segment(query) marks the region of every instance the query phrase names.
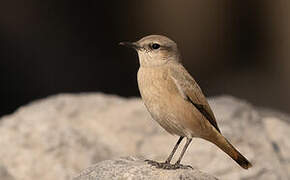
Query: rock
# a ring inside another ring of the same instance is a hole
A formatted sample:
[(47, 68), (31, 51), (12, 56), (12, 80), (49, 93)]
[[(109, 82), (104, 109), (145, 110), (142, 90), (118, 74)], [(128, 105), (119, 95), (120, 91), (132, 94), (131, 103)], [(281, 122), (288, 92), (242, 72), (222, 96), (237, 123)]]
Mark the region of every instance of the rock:
[[(66, 180), (76, 176), (81, 170), (95, 163), (125, 156), (142, 156), (147, 159), (163, 161), (167, 158), (178, 138), (170, 135), (166, 132), (152, 119), (139, 98), (122, 98), (115, 96), (98, 93), (92, 94), (62, 94), (53, 96), (33, 102), (18, 109), (15, 113), (1, 118), (0, 123), (0, 161), (15, 180), (49, 180), (53, 179)], [(229, 96), (210, 98), (210, 103), (216, 116), (221, 131), (229, 140), (238, 149), (253, 163), (253, 168), (246, 170), (241, 169), (236, 163), (214, 145), (201, 139), (194, 139), (183, 159), (182, 163), (191, 165), (195, 168), (213, 175), (221, 179), (244, 179), (283, 180), (289, 179), (290, 166), (289, 125), (289, 115), (282, 119), (271, 111), (263, 112), (246, 102)], [(181, 147), (176, 154), (178, 158)]]
[(141, 180), (139, 179), (146, 180), (159, 180), (161, 179), (168, 180), (218, 180), (214, 177), (195, 169), (188, 169), (168, 170), (158, 169), (149, 165), (142, 160), (132, 157), (124, 158), (113, 160), (109, 160), (103, 161), (92, 166), (86, 169), (77, 177), (72, 180)]

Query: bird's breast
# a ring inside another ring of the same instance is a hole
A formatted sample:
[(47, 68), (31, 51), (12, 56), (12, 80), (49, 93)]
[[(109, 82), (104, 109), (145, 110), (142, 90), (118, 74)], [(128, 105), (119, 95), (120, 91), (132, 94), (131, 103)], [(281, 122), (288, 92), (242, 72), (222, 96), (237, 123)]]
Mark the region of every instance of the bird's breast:
[(175, 86), (176, 85), (172, 84), (172, 79), (169, 77), (168, 72), (166, 68), (161, 68), (156, 67), (152, 68), (140, 68), (138, 72), (138, 84), (141, 96), (145, 103), (148, 101), (157, 101), (161, 102), (171, 97), (172, 96), (176, 95), (177, 91), (178, 91)]
[(178, 90), (169, 76), (167, 70), (162, 68), (158, 68), (140, 68), (138, 72), (138, 84), (141, 96), (146, 107), (150, 113), (154, 120), (155, 120), (165, 129), (169, 132), (173, 134), (177, 134), (181, 136), (185, 136), (182, 125), (178, 121), (179, 118), (176, 112), (176, 107), (177, 103), (182, 101), (182, 97), (178, 94)]
[[(138, 84), (141, 96), (146, 107), (150, 113), (153, 118), (165, 129), (170, 133), (188, 137), (197, 136), (200, 132), (201, 127), (199, 114), (196, 109), (194, 109), (193, 105), (186, 101), (179, 91), (176, 85), (168, 72), (168, 69), (164, 68), (143, 68), (141, 67), (138, 72)], [(195, 131), (191, 130), (194, 129)]]

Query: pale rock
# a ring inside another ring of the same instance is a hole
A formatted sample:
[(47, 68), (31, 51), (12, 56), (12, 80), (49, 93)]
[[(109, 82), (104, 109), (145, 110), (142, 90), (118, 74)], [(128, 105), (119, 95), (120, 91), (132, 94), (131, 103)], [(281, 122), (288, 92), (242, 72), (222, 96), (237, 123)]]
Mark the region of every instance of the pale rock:
[[(98, 93), (82, 94), (60, 94), (30, 103), (20, 108), (14, 113), (0, 119), (0, 162), (15, 180), (50, 180), (54, 179), (63, 180), (68, 180), (76, 176), (83, 169), (101, 161), (127, 156), (134, 156), (163, 161), (167, 158), (178, 138), (170, 135), (161, 128), (150, 116), (145, 107), (139, 98), (126, 98)], [(239, 179), (272, 180), (284, 180), (289, 179), (290, 160), (289, 133), (289, 117), (285, 115), (287, 121), (271, 111), (263, 112), (246, 102), (229, 96), (210, 98), (210, 103), (217, 118), (218, 125), (225, 137), (253, 163), (253, 168), (246, 170), (242, 169), (231, 159), (214, 145), (201, 139), (194, 139), (187, 151), (182, 162), (218, 178), (228, 180)], [(178, 158), (181, 147), (176, 154)]]
[(217, 180), (217, 178), (202, 172), (196, 169), (189, 169), (191, 168), (185, 169), (170, 170), (158, 169), (153, 167), (144, 162), (144, 159), (138, 159), (134, 157), (123, 158), (119, 159), (103, 161), (92, 166), (86, 169), (80, 173), (81, 174), (72, 180), (178, 180)]

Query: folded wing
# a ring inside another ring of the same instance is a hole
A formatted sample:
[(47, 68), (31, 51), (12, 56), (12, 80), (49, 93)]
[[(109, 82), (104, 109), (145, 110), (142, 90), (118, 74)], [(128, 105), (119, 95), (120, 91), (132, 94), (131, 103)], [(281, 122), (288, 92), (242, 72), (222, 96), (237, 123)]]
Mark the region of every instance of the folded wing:
[(198, 85), (195, 81), (182, 65), (180, 64), (178, 67), (170, 68), (170, 77), (172, 78), (176, 85), (180, 93), (184, 98), (184, 99), (192, 104), (216, 129), (219, 133), (220, 132), (214, 115), (202, 91)]

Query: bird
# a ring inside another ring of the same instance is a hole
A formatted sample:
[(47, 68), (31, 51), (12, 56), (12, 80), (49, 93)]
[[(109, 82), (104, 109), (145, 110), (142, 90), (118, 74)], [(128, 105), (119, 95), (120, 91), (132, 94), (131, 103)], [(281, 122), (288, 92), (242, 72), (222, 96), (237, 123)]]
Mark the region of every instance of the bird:
[[(143, 101), (152, 118), (162, 127), (171, 134), (179, 136), (178, 140), (165, 162), (159, 162), (151, 160), (147, 160), (148, 163), (158, 168), (169, 169), (187, 168), (192, 166), (181, 165), (181, 161), (185, 152), (193, 138), (201, 138), (214, 144), (228, 155), (238, 164), (245, 169), (252, 167), (251, 163), (222, 135), (213, 112), (206, 98), (201, 89), (195, 80), (185, 68), (182, 63), (182, 59), (176, 43), (168, 37), (161, 35), (148, 35), (135, 42), (120, 42), (119, 44), (135, 49), (138, 54), (140, 66), (137, 75), (138, 87)], [(174, 165), (170, 163), (179, 145), (185, 137), (186, 142), (178, 159)]]

